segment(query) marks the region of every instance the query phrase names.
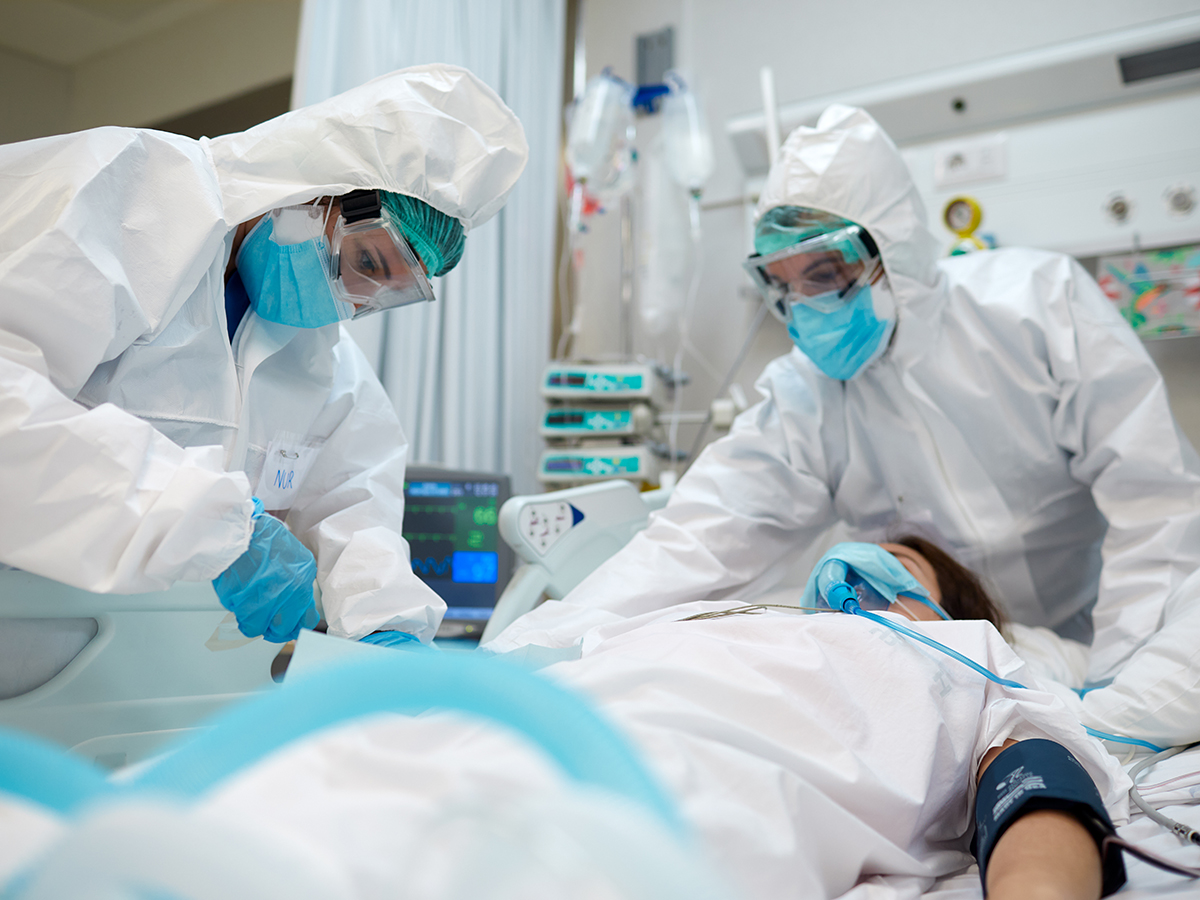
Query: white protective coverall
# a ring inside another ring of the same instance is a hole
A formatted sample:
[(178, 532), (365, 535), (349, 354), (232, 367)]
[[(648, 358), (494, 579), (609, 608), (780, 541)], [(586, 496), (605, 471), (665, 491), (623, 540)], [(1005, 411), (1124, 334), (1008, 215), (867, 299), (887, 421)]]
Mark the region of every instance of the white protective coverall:
[[(905, 162), (883, 130), (863, 111), (835, 105), (812, 127), (792, 132), (762, 191), (756, 214), (787, 204), (822, 209), (863, 225), (878, 244), (899, 312), (890, 350), (852, 381), (828, 379), (797, 349), (767, 365), (756, 386), (764, 399), (739, 416), (728, 435), (710, 445), (680, 481), (666, 508), (624, 548), (564, 599), (566, 603), (629, 615), (699, 598), (755, 598), (778, 577), (787, 562), (840, 520), (853, 540), (870, 541), (911, 530), (936, 541), (980, 574), (1013, 619), (1091, 644), (1089, 679), (1099, 683), (1113, 677), (1162, 626), (1167, 601), (1200, 562), (1200, 461), (1172, 418), (1162, 378), (1137, 338), (1089, 276), (1067, 255), (1024, 249), (1001, 249), (941, 260)], [(1200, 689), (1200, 650), (1169, 647), (1144, 671), (1148, 680), (1172, 679), (1155, 696), (1159, 705)], [(1098, 706), (1094, 727), (1133, 734), (1154, 730), (1135, 700), (1146, 686), (1133, 675), (1119, 710), (1106, 704), (1104, 689), (1088, 693), (1084, 703)], [(513, 624), (514, 633), (540, 629), (541, 640), (559, 645), (578, 636), (553, 633), (554, 603)], [(1195, 581), (1189, 596), (1171, 598), (1178, 616), (1200, 604)]]
[(445, 606), (412, 572), (401, 530), (406, 442), (390, 402), (357, 346), (338, 324), (306, 330), (269, 323), (248, 310), (231, 344), (226, 326), (224, 275), (236, 226), (271, 209), (360, 189), (383, 189), (416, 197), (472, 228), (500, 209), (528, 158), (522, 125), (493, 91), (464, 69), (434, 64), (395, 72), (319, 104), (285, 114), (244, 132), (199, 141), (155, 131), (110, 127), (0, 146), (0, 562), (92, 591), (126, 593), (164, 589), (175, 581), (213, 579), (245, 551), (251, 532), (252, 497), (270, 442), (287, 433), (321, 446), (285, 521), (316, 557), (324, 610), (332, 633), (356, 638), (379, 629), (407, 631), (429, 641)]
[[(1063, 743), (1088, 770), (1118, 825), (1126, 819), (1128, 779), (1099, 743), (1085, 735), (1057, 699), (1038, 690), (1012, 690), (993, 684), (954, 659), (861, 618), (837, 614), (807, 616), (779, 611), (681, 622), (688, 615), (730, 607), (728, 602), (705, 601), (625, 619), (608, 613), (606, 625), (585, 629), (581, 658), (550, 665), (542, 674), (583, 692), (630, 741), (675, 801), (700, 843), (700, 853), (726, 874), (737, 896), (752, 900), (798, 897), (914, 898), (934, 880), (969, 866), (975, 771), (984, 752), (1008, 739), (1047, 738)], [(358, 898), (393, 897), (399, 884), (421, 897), (447, 896), (431, 888), (431, 876), (490, 856), (472, 853), (437, 830), (458, 812), (519, 805), (555, 790), (563, 775), (541, 755), (499, 728), (452, 716), (384, 717), (322, 733), (230, 780), (205, 806), (246, 828), (303, 842), (311, 855), (347, 872)], [(895, 617), (1009, 678), (1036, 683), (989, 622), (912, 622)]]

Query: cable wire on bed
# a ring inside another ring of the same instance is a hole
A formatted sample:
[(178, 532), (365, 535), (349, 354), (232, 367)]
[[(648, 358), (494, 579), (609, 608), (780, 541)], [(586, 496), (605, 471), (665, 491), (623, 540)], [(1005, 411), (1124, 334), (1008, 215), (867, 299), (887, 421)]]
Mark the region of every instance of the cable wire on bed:
[[(1154, 821), (1178, 836), (1183, 841), (1200, 845), (1200, 833), (1191, 827), (1165, 816), (1146, 802), (1139, 791), (1136, 779), (1139, 774), (1157, 763), (1163, 761), (1200, 744), (1198, 742), (1187, 745), (1169, 748), (1153, 755), (1135, 765), (1128, 773), (1133, 783), (1130, 792), (1130, 796), (1136, 806)], [(1190, 869), (1193, 876), (1200, 876), (1200, 869)]]

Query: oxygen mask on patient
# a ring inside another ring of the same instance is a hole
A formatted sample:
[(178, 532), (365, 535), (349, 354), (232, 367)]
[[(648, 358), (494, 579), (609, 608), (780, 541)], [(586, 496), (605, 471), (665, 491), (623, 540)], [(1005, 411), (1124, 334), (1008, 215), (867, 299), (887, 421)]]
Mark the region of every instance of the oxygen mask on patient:
[(814, 568), (804, 590), (801, 606), (818, 610), (853, 611), (847, 608), (852, 603), (862, 610), (886, 612), (895, 604), (911, 601), (926, 605), (942, 619), (951, 619), (933, 600), (929, 592), (897, 558), (878, 544), (848, 542), (835, 545), (825, 554)]

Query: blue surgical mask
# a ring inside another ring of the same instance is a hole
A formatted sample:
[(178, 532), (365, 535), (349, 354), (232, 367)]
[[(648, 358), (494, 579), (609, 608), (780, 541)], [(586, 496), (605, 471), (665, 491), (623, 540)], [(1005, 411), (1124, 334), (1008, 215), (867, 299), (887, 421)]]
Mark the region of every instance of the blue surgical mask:
[[(820, 303), (821, 298), (810, 298), (807, 303), (791, 303), (788, 332), (796, 346), (828, 377), (845, 381), (854, 377), (885, 350), (895, 325), (895, 305), (885, 281), (880, 281), (873, 285), (861, 287), (850, 302)], [(836, 307), (823, 312), (813, 306)]]
[[(853, 542), (836, 544), (821, 559), (813, 569), (803, 593), (800, 605), (810, 609), (830, 608), (829, 600), (822, 593), (828, 581), (844, 581), (853, 589), (861, 608), (868, 610), (886, 611), (903, 597), (921, 603), (932, 609), (940, 618), (947, 620), (951, 618), (932, 599), (928, 591), (896, 557), (877, 544)], [(835, 560), (841, 563), (842, 569), (834, 569), (835, 575), (831, 576), (825, 565)]]
[(323, 237), (281, 246), (272, 240), (274, 216), (268, 214), (246, 235), (237, 257), (237, 268), (247, 291), (251, 306), (257, 315), (268, 321), (301, 328), (316, 328), (335, 323), (352, 315), (353, 308), (334, 297), (328, 277), (328, 252)]

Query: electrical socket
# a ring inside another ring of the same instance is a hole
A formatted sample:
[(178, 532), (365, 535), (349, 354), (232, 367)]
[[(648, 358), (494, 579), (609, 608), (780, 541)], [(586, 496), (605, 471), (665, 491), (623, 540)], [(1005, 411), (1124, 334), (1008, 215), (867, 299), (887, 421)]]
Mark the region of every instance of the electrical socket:
[(1006, 178), (1008, 173), (1007, 156), (1007, 140), (1004, 134), (997, 133), (982, 137), (948, 142), (934, 149), (934, 187), (939, 190), (969, 184)]

